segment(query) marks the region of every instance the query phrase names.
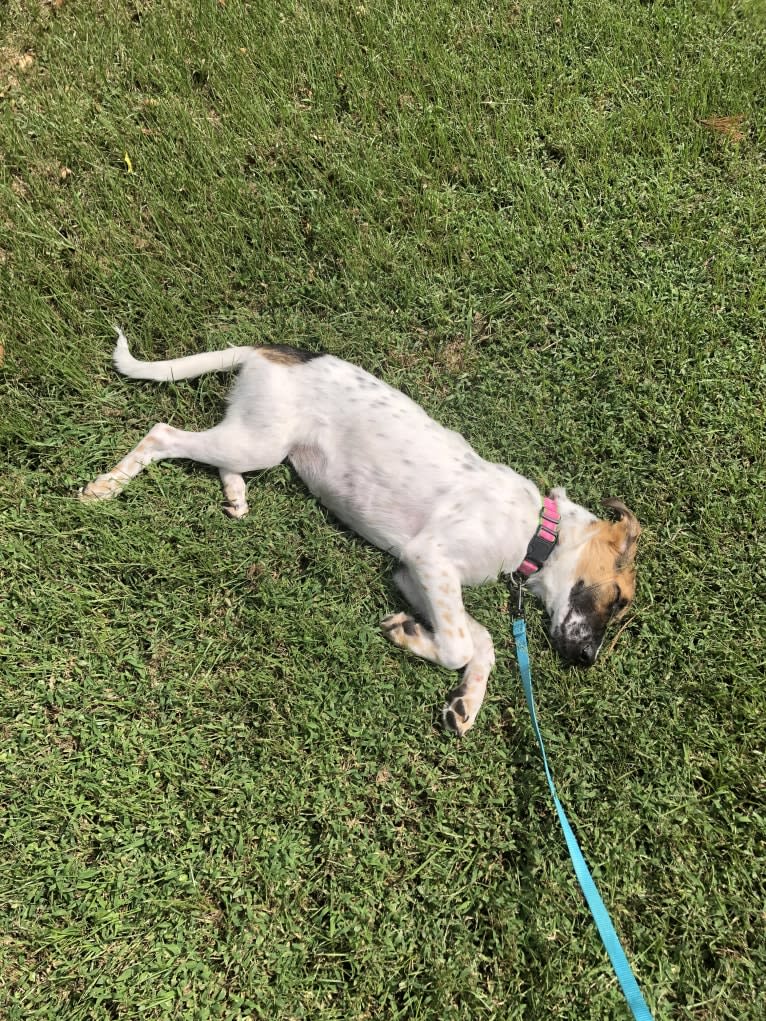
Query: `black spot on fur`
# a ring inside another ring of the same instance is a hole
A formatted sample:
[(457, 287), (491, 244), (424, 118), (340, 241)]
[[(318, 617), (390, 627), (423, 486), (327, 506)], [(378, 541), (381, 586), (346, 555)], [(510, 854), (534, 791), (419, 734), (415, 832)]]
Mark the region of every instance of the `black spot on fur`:
[(573, 587), (570, 593), (570, 613), (572, 609), (589, 620), (589, 621), (596, 616), (596, 607), (594, 591), (591, 587), (586, 587), (583, 580), (579, 579)]
[(594, 588), (586, 585), (580, 578), (573, 587), (569, 596), (569, 607), (562, 623), (550, 636), (555, 649), (564, 659), (579, 665), (591, 665), (595, 658), (592, 650), (599, 647), (603, 639), (608, 621), (599, 610)]
[(455, 714), (465, 723), (468, 719), (468, 714), (463, 699), (461, 698), (453, 702), (451, 707)]
[(405, 633), (409, 636), (415, 636), (418, 632), (418, 627), (417, 623), (412, 620), (408, 619), (402, 623), (402, 627)]
[(307, 362), (323, 356), (325, 352), (313, 352), (287, 345), (270, 345), (271, 347), (289, 356), (294, 357), (297, 362)]
[(447, 702), (451, 704), (455, 699), (460, 698), (466, 693), (467, 687), (465, 682), (461, 681), (461, 683), (451, 690), (446, 697)]
[(444, 713), (444, 723), (446, 728), (451, 731), (457, 733), (458, 729), (457, 724), (457, 720), (454, 712), (450, 709)]

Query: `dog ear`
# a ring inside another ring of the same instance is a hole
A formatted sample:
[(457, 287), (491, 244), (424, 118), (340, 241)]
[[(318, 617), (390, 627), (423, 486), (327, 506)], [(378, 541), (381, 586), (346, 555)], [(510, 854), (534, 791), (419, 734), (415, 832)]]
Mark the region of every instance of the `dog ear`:
[(616, 498), (607, 498), (602, 501), (602, 506), (613, 511), (615, 516), (615, 522), (612, 527), (613, 533), (612, 543), (620, 554), (624, 557), (630, 556), (641, 532), (641, 527), (636, 517), (623, 502)]

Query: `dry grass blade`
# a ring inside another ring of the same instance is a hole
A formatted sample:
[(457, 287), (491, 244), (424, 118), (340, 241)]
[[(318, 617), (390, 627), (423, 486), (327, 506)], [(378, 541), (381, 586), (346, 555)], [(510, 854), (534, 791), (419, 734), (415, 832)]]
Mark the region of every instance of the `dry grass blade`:
[(626, 619), (614, 637), (605, 653), (603, 654), (602, 658), (608, 657), (614, 649), (621, 635), (634, 619), (635, 618), (631, 617)]
[(735, 142), (739, 142), (743, 141), (745, 137), (745, 133), (742, 129), (745, 123), (744, 115), (731, 115), (733, 116), (714, 117), (701, 119), (700, 124), (712, 131), (725, 136)]

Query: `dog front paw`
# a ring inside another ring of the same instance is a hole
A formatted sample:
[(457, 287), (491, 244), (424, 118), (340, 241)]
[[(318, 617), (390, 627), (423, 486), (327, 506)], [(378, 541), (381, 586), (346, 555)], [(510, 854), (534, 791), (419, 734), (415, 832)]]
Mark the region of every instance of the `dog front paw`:
[(414, 641), (423, 637), (423, 628), (408, 614), (402, 612), (387, 616), (379, 623), (383, 633), (391, 642), (399, 647), (408, 648)]
[(237, 519), (243, 519), (249, 512), (249, 505), (245, 502), (226, 502), (223, 507), (224, 511), (230, 518)]
[(398, 647), (420, 657), (428, 659), (433, 662), (438, 662), (437, 656), (431, 632), (406, 613), (399, 613), (388, 616), (381, 621), (381, 628), (386, 638)]
[(442, 719), (445, 729), (462, 737), (474, 724), (483, 700), (483, 692), (481, 697), (472, 697), (465, 685), (461, 684), (447, 695), (447, 700), (442, 710)]

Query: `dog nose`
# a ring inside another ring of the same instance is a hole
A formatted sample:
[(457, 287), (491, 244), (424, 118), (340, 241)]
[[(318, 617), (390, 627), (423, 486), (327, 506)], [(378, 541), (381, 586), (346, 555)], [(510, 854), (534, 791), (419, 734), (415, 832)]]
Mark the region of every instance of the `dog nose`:
[(598, 650), (598, 647), (594, 644), (583, 646), (578, 655), (577, 662), (582, 666), (590, 666), (595, 662)]

